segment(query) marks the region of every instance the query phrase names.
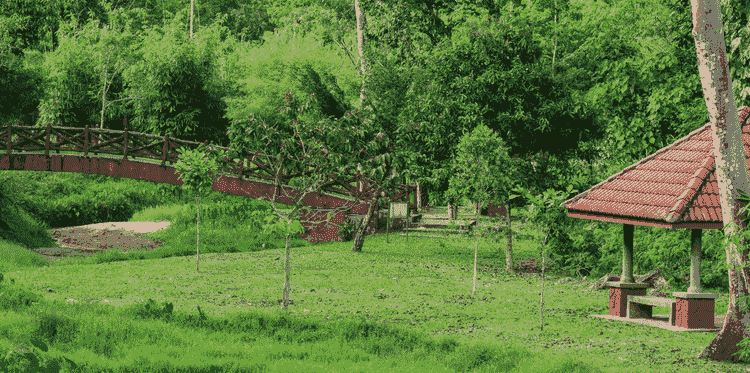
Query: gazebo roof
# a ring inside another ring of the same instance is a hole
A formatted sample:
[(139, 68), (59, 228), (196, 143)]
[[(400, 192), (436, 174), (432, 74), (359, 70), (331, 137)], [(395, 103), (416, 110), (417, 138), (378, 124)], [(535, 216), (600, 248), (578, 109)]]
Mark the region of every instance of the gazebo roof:
[[(676, 229), (680, 228), (693, 229), (721, 229), (723, 224), (716, 176), (710, 122), (670, 145), (665, 147), (563, 203), (568, 215), (572, 217), (635, 225), (642, 225)], [(742, 135), (746, 157), (750, 159), (750, 124), (746, 124), (742, 130)], [(750, 107), (745, 106), (739, 109), (740, 124), (750, 113)]]

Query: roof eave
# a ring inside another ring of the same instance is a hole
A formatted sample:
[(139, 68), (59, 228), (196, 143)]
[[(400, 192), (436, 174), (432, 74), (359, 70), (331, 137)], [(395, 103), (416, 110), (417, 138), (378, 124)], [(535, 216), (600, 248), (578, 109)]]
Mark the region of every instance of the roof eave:
[(578, 211), (569, 211), (566, 213), (570, 217), (577, 218), (622, 224), (648, 226), (672, 229), (721, 229), (723, 225), (723, 222), (708, 221), (706, 222), (679, 222), (671, 223), (661, 220), (647, 219), (621, 216), (617, 215), (594, 213)]

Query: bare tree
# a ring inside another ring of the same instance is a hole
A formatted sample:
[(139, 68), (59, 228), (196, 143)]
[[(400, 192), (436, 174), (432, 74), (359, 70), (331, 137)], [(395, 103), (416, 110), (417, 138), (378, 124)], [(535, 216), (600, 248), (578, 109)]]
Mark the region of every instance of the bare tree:
[(697, 357), (725, 361), (736, 361), (740, 358), (732, 355), (739, 351), (738, 343), (745, 338), (750, 337), (750, 315), (745, 310), (744, 301), (740, 303), (740, 297), (748, 296), (748, 251), (744, 241), (739, 246), (729, 238), (739, 236), (745, 228), (739, 213), (741, 206), (739, 191), (750, 192), (750, 178), (748, 174), (742, 137), (742, 132), (732, 88), (732, 80), (729, 72), (719, 0), (691, 0), (696, 50), (700, 76), (711, 124), (716, 168), (716, 176), (719, 188), (723, 223), (727, 239), (725, 245), (730, 294), (726, 318), (722, 329), (709, 345)]

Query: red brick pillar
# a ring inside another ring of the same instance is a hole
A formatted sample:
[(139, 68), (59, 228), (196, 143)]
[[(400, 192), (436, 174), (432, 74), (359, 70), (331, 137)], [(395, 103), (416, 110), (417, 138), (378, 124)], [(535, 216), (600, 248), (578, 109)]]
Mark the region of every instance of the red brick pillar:
[(699, 293), (673, 292), (676, 299), (676, 326), (689, 329), (715, 329), (714, 318), (714, 314), (715, 300), (719, 294), (707, 293)]
[(626, 317), (627, 307), (627, 297), (632, 295), (637, 296), (645, 296), (649, 284), (633, 283), (607, 282), (606, 284), (609, 288), (609, 316)]

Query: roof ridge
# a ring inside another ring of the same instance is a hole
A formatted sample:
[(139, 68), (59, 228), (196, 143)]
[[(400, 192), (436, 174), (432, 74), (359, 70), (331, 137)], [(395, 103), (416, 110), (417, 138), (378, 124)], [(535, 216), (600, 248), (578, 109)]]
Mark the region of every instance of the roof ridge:
[(692, 200), (696, 197), (698, 193), (710, 176), (715, 167), (715, 157), (709, 156), (701, 164), (687, 184), (687, 188), (677, 199), (676, 203), (669, 212), (666, 218), (666, 222), (673, 223), (677, 221), (684, 213)]
[(662, 148), (659, 150), (617, 173), (611, 176), (605, 180), (595, 185), (588, 190), (581, 193), (562, 203), (560, 206), (564, 206), (576, 202), (581, 199), (586, 197), (591, 192), (597, 189), (621, 175), (652, 159), (656, 156), (665, 152), (672, 147), (688, 141), (691, 138), (710, 128), (710, 123), (708, 123), (691, 132), (687, 135)]

